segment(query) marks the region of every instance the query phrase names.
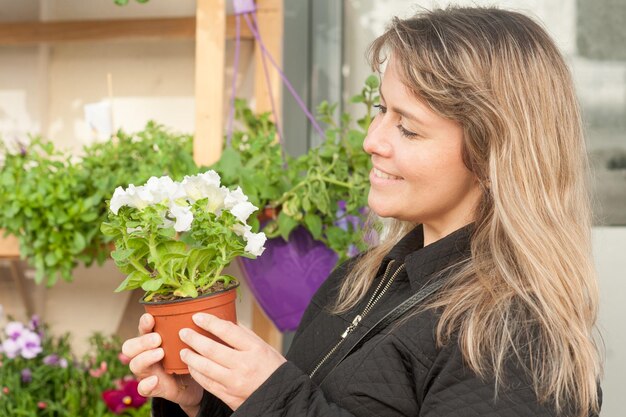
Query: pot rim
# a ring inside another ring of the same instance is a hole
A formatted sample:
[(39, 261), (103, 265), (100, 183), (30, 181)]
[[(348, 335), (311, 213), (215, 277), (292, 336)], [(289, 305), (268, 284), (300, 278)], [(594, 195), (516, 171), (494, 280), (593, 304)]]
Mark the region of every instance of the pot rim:
[(240, 282), (241, 281), (237, 280), (235, 285), (231, 284), (231, 286), (226, 289), (201, 295), (197, 297), (193, 298), (189, 297), (181, 298), (173, 300), (157, 301), (144, 301), (145, 294), (140, 297), (139, 301), (140, 304), (149, 305), (159, 305), (180, 303), (190, 301), (199, 300), (197, 299), (207, 298), (223, 293), (233, 290), (236, 290), (240, 286)]

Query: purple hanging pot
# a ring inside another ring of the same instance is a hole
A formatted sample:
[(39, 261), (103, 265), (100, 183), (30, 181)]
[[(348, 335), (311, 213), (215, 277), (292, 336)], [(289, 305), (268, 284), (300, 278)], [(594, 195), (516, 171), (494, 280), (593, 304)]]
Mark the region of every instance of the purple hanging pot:
[(292, 331), (296, 329), (308, 304), (314, 294), (335, 266), (338, 258), (337, 254), (321, 242), (314, 240), (310, 233), (303, 227), (298, 227), (291, 232), (288, 243), (281, 237), (270, 239), (266, 242), (264, 254), (256, 259), (240, 258), (241, 265), (246, 277), (247, 282), (260, 306), (280, 331)]

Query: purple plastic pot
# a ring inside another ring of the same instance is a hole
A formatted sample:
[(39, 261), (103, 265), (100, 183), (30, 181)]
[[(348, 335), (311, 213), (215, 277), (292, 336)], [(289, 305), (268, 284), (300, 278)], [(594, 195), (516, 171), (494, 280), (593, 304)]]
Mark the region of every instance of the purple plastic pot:
[(321, 242), (315, 240), (305, 228), (299, 227), (291, 232), (288, 243), (282, 237), (267, 240), (263, 255), (256, 259), (239, 258), (247, 282), (260, 306), (280, 331), (292, 331), (296, 329), (301, 320), (303, 314), (313, 295), (328, 276), (336, 264), (338, 256)]

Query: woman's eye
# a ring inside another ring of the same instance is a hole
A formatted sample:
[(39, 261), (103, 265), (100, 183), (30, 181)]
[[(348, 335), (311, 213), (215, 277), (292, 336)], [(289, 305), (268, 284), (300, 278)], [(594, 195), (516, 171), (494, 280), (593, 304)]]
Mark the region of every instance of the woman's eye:
[(419, 136), (417, 133), (409, 131), (406, 129), (400, 124), (398, 124), (397, 127), (400, 131), (402, 135), (406, 137), (413, 138)]
[(379, 110), (377, 111), (381, 114), (385, 114), (387, 112), (387, 108), (384, 106), (380, 104), (377, 104), (373, 106), (375, 108)]

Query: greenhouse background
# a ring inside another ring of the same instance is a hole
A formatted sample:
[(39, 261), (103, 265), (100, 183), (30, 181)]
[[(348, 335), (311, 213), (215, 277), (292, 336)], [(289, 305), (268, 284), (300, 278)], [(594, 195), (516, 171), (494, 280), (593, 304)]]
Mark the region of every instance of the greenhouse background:
[[(224, 68), (208, 64), (198, 75), (196, 33), (176, 33), (146, 36), (129, 34), (126, 39), (109, 39), (106, 34), (91, 40), (15, 41), (6, 25), (24, 22), (120, 21), (124, 19), (168, 19), (192, 22), (202, 4), (233, 12), (231, 1), (205, 0), (150, 0), (144, 4), (131, 0), (122, 8), (110, 0), (0, 0), (0, 137), (20, 139), (32, 134), (50, 139), (55, 145), (79, 155), (84, 145), (105, 141), (117, 128), (129, 132), (142, 130), (151, 119), (177, 132), (193, 133), (196, 128), (199, 74), (205, 85), (219, 81), (223, 70), (223, 125), (228, 124), (228, 110), (233, 76), (238, 96), (249, 98), (253, 108), (257, 103), (259, 84), (264, 84), (255, 55), (255, 40), (249, 35), (241, 40), (238, 70), (233, 69), (235, 42), (231, 32), (224, 44)], [(452, 2), (456, 4), (494, 4), (538, 17), (557, 42), (572, 69), (583, 113), (593, 171), (594, 211), (593, 245), (601, 292), (600, 327), (606, 350), (603, 417), (623, 416), (619, 395), (625, 392), (621, 379), (626, 370), (626, 335), (624, 329), (626, 285), (626, 91), (626, 0), (523, 0), (489, 1), (476, 0)], [(371, 72), (363, 55), (369, 42), (382, 32), (391, 16), (407, 16), (422, 7), (445, 6), (449, 1), (361, 0), (258, 0), (259, 8), (265, 7), (276, 23), (272, 33), (267, 34), (268, 45), (275, 36), (286, 76), (309, 109), (315, 109), (323, 100), (339, 103), (339, 109), (358, 116), (358, 110), (350, 101)], [(0, 263), (0, 302), (4, 313), (26, 322), (36, 312), (56, 334), (72, 333), (72, 349), (80, 356), (89, 349), (87, 338), (96, 331), (128, 337), (136, 332), (136, 319), (143, 309), (136, 302), (137, 292), (112, 293), (123, 277), (110, 259), (103, 266), (79, 267), (73, 271), (73, 282), (59, 281), (49, 289), (34, 283), (34, 270), (26, 263), (4, 258)], [(322, 141), (288, 90), (281, 86), (277, 72), (271, 72), (272, 90), (278, 93), (285, 150), (296, 157)], [(239, 321), (258, 330), (276, 346), (288, 347), (291, 333), (280, 334), (263, 315), (245, 284), (237, 308)], [(241, 274), (235, 264), (231, 274)]]

